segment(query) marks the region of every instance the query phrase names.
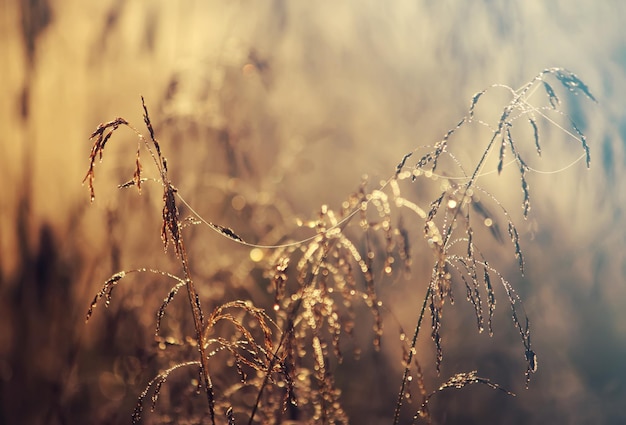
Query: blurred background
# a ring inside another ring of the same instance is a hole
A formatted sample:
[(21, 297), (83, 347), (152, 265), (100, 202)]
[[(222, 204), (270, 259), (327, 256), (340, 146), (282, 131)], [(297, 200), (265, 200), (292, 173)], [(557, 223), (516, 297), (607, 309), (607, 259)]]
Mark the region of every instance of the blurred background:
[[(499, 304), (493, 339), (476, 332), (473, 313), (461, 294), (444, 326), (445, 358), (441, 377), (425, 372), (432, 389), (453, 373), (474, 369), (518, 394), (513, 398), (480, 386), (441, 394), (433, 400), (432, 411), (437, 423), (578, 424), (626, 424), (626, 296), (625, 157), (626, 119), (626, 39), (623, 28), (626, 6), (621, 0), (483, 1), (419, 0), (321, 2), (255, 1), (160, 1), (0, 0), (0, 176), (4, 189), (0, 201), (0, 424), (128, 423), (137, 397), (153, 374), (171, 360), (153, 341), (155, 313), (171, 285), (155, 277), (136, 278), (116, 290), (110, 309), (98, 307), (90, 323), (83, 321), (89, 304), (105, 280), (118, 270), (149, 266), (178, 273), (172, 253), (163, 254), (160, 236), (161, 188), (148, 182), (139, 197), (134, 190), (118, 191), (115, 186), (132, 178), (136, 138), (131, 131), (121, 128), (107, 147), (104, 164), (97, 164), (96, 201), (90, 205), (88, 188), (81, 184), (88, 167), (89, 136), (99, 123), (122, 117), (144, 132), (140, 96), (144, 96), (177, 189), (206, 219), (232, 228), (250, 242), (277, 243), (281, 236), (301, 237), (295, 218), (311, 218), (323, 203), (337, 210), (366, 174), (373, 185), (391, 175), (403, 155), (419, 146), (434, 144), (464, 116), (473, 94), (497, 82), (517, 88), (547, 67), (565, 67), (580, 76), (599, 102), (563, 94), (564, 107), (587, 137), (593, 157), (589, 171), (582, 160), (561, 172), (529, 175), (533, 208), (527, 221), (520, 218), (521, 192), (515, 170), (489, 182), (518, 222), (527, 271), (520, 277), (513, 255), (496, 243), (484, 250), (501, 256), (499, 267), (521, 295), (533, 329), (533, 346), (539, 357), (539, 369), (524, 389), (524, 353), (503, 296)], [(424, 292), (420, 255), (431, 261), (429, 251), (419, 252), (416, 241), (414, 280), (378, 288), (393, 314), (385, 324), (385, 344), (378, 354), (364, 341), (360, 360), (348, 364), (342, 398), (355, 423), (390, 423), (401, 376), (397, 329), (413, 329)], [(247, 297), (270, 307), (273, 298), (249, 251), (202, 228), (192, 229), (188, 241), (202, 296), (213, 301)], [(532, 166), (543, 171), (561, 170), (581, 156), (581, 146), (553, 127), (541, 132), (546, 154)], [(182, 298), (170, 310), (165, 334), (182, 335), (190, 320)], [(177, 422), (175, 396), (163, 396), (157, 409), (173, 416), (146, 415), (146, 422)], [(483, 150), (482, 140), (469, 137), (455, 141), (459, 158), (470, 158)], [(433, 348), (426, 332), (419, 347), (423, 369), (433, 370)], [(367, 380), (353, 382), (350, 372)], [(422, 240), (417, 223), (414, 238)]]

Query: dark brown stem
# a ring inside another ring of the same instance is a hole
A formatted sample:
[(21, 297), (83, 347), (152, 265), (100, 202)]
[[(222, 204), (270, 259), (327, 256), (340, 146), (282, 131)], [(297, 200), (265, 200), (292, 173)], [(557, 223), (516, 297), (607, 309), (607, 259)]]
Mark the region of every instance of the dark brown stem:
[(203, 335), (203, 323), (201, 305), (192, 279), (190, 273), (186, 251), (181, 237), (176, 242), (184, 272), (186, 285), (189, 301), (192, 311), (196, 336), (200, 357), (201, 373), (205, 388), (210, 411), (211, 423), (215, 425), (215, 416), (213, 384), (209, 372), (208, 358), (205, 349)]
[(398, 425), (400, 412), (404, 396), (406, 392), (406, 387), (410, 371), (410, 367), (415, 351), (416, 344), (420, 329), (421, 329), (421, 324), (425, 314), (426, 307), (428, 303), (428, 300), (431, 294), (431, 287), (429, 284), (423, 303), (415, 330), (412, 338), (410, 347), (402, 380), (401, 388), (399, 392), (394, 413), (393, 425)]

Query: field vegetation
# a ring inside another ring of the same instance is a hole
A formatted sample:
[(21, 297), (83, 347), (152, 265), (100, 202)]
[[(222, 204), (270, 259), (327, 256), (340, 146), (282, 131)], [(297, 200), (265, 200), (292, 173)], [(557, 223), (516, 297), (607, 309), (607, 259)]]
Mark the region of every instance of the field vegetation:
[(625, 334), (623, 229), (624, 119), (620, 89), (626, 86), (619, 2), (512, 6), (504, 2), (479, 2), (470, 9), (455, 2), (398, 2), (388, 7), (356, 1), (332, 6), (282, 2), (82, 2), (71, 0), (57, 4), (42, 1), (1, 3), (0, 175), (8, 188), (0, 203), (0, 423), (396, 423), (620, 423), (623, 419)]

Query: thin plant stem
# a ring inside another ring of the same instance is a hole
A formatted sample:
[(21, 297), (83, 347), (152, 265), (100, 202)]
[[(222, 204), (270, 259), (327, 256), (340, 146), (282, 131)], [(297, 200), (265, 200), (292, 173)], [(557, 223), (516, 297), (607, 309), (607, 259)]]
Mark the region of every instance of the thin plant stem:
[(410, 365), (415, 354), (415, 349), (417, 340), (428, 302), (432, 290), (430, 285), (429, 285), (422, 305), (416, 328), (412, 337), (410, 350), (409, 350), (400, 390), (398, 394), (394, 415), (393, 425), (398, 425), (399, 421), (400, 411), (405, 393), (406, 393), (406, 388), (410, 371)]
[(187, 255), (181, 238), (176, 242), (184, 272), (187, 291), (189, 302), (192, 312), (200, 358), (201, 375), (204, 382), (206, 395), (209, 406), (209, 410), (212, 424), (215, 425), (215, 407), (214, 394), (212, 381), (209, 372), (208, 358), (206, 352), (203, 336), (203, 324), (200, 301), (192, 279), (191, 278)]

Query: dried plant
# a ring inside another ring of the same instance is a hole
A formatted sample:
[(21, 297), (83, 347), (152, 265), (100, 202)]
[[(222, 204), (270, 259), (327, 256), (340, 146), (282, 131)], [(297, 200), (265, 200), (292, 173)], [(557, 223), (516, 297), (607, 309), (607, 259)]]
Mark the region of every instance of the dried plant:
[[(442, 319), (447, 301), (454, 303), (455, 288), (460, 286), (473, 309), (478, 331), (493, 334), (497, 287), (501, 286), (512, 313), (513, 324), (519, 333), (526, 366), (526, 386), (537, 367), (537, 358), (531, 343), (531, 327), (521, 299), (507, 279), (489, 261), (480, 241), (484, 233), (503, 244), (503, 225), (511, 241), (511, 252), (523, 274), (524, 262), (518, 228), (505, 206), (480, 183), (492, 153), (497, 155), (495, 168), (499, 174), (509, 165), (517, 166), (522, 194), (522, 212), (525, 219), (530, 212), (531, 196), (528, 174), (534, 170), (527, 164), (525, 144), (530, 144), (537, 155), (542, 156), (541, 126), (552, 124), (580, 142), (587, 167), (590, 162), (589, 148), (584, 135), (562, 110), (556, 87), (551, 86), (555, 80), (568, 90), (595, 100), (587, 86), (574, 74), (558, 67), (544, 70), (518, 90), (497, 84), (473, 96), (466, 116), (431, 147), (420, 146), (405, 155), (387, 180), (372, 190), (366, 180), (348, 197), (337, 212), (323, 204), (314, 219), (297, 221), (300, 227), (311, 229), (315, 234), (303, 240), (294, 240), (283, 234), (281, 244), (263, 245), (250, 243), (230, 228), (204, 219), (183, 197), (173, 185), (146, 106), (142, 99), (147, 137), (121, 117), (101, 125), (93, 132), (89, 168), (85, 179), (94, 200), (95, 165), (113, 134), (121, 127), (130, 128), (138, 137), (133, 178), (119, 188), (135, 187), (141, 192), (144, 183), (156, 181), (163, 189), (161, 238), (165, 249), (172, 245), (183, 275), (147, 268), (121, 271), (108, 278), (87, 312), (88, 320), (101, 298), (109, 306), (113, 290), (128, 274), (154, 274), (175, 281), (157, 313), (156, 337), (160, 339), (166, 310), (181, 288), (186, 287), (195, 334), (179, 344), (196, 347), (198, 357), (171, 365), (156, 376), (140, 396), (132, 421), (139, 422), (145, 400), (150, 393), (154, 411), (161, 390), (171, 374), (182, 368), (198, 369), (197, 391), (205, 392), (208, 416), (199, 412), (197, 421), (214, 423), (349, 423), (349, 415), (342, 405), (341, 389), (334, 372), (344, 360), (343, 343), (357, 332), (371, 332), (373, 349), (379, 350), (383, 333), (383, 309), (392, 310), (381, 301), (382, 281), (410, 275), (414, 258), (432, 253), (430, 277), (413, 279), (415, 286), (425, 292), (410, 339), (401, 331), (403, 370), (394, 411), (388, 417), (396, 425), (414, 384), (422, 400), (412, 420), (432, 422), (429, 401), (440, 391), (478, 383), (513, 394), (474, 371), (454, 374), (433, 391), (428, 391), (422, 368), (417, 359), (417, 343), (426, 314), (430, 314), (430, 332), (436, 352), (435, 367), (439, 374), (444, 357)], [(203, 224), (233, 243), (271, 252), (263, 266), (263, 278), (273, 296), (273, 303), (264, 308), (244, 299), (222, 299), (210, 310), (196, 288), (206, 283), (193, 279), (184, 237), (186, 225)], [(491, 134), (476, 163), (468, 170), (451, 151), (459, 133), (471, 124), (486, 128)], [(476, 110), (489, 90), (505, 90), (511, 99), (503, 107), (495, 123), (479, 119)], [(429, 200), (424, 200), (407, 187), (417, 184), (441, 189)], [(140, 154), (146, 150), (157, 172), (156, 178), (145, 178)], [(365, 329), (356, 311), (364, 306), (369, 311), (370, 323)], [(414, 223), (423, 229), (423, 241), (410, 233)], [(178, 205), (182, 205), (193, 214), (183, 221)], [(551, 113), (566, 119), (570, 129), (551, 118)], [(525, 126), (531, 140), (515, 132), (519, 126)], [(530, 99), (538, 91), (545, 92), (544, 102)], [(215, 374), (219, 375), (219, 386), (214, 383)]]

